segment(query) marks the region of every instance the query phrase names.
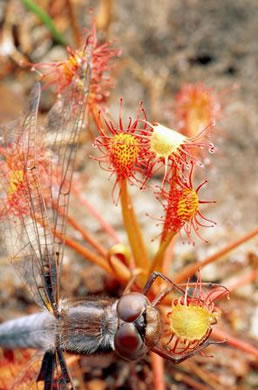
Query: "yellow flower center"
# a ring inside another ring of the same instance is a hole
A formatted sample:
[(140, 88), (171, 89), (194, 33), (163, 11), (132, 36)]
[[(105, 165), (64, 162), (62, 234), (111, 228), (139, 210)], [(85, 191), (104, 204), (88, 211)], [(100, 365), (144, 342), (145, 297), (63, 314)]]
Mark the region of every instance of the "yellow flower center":
[(187, 139), (186, 137), (176, 131), (159, 124), (153, 126), (153, 132), (150, 139), (151, 149), (158, 157), (162, 157), (166, 158), (173, 154), (178, 152), (178, 150)]
[(170, 322), (170, 329), (177, 337), (191, 341), (196, 340), (201, 340), (206, 334), (210, 330), (210, 326), (217, 320), (218, 312), (210, 313), (207, 308), (199, 306), (196, 304), (190, 304), (186, 305), (178, 304), (173, 307), (172, 312), (169, 316)]
[(63, 67), (63, 71), (65, 75), (65, 77), (69, 80), (74, 76), (74, 72), (76, 72), (78, 68), (80, 63), (81, 63), (81, 59), (80, 54), (82, 53), (77, 54), (76, 52), (72, 55), (64, 62)]
[(18, 188), (22, 183), (24, 178), (24, 171), (22, 170), (13, 170), (10, 175), (9, 180), (9, 185), (7, 190), (8, 196), (12, 196), (13, 194), (17, 192)]
[(130, 169), (136, 163), (139, 152), (139, 146), (138, 141), (133, 135), (129, 134), (116, 134), (111, 141), (110, 150), (113, 162), (113, 163), (117, 168), (124, 169)]
[(182, 220), (186, 222), (190, 221), (196, 214), (198, 210), (199, 206), (199, 198), (195, 190), (191, 189), (184, 189), (181, 197), (179, 201), (178, 200), (177, 213), (178, 217)]

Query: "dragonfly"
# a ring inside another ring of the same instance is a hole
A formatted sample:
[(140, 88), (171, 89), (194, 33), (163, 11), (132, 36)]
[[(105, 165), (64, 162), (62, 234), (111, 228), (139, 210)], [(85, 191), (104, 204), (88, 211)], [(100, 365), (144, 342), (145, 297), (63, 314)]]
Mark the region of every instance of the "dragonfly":
[[(126, 289), (120, 298), (86, 298), (71, 301), (61, 298), (60, 291), (61, 271), (65, 245), (63, 238), (65, 231), (67, 214), (78, 141), (85, 122), (85, 109), (90, 86), (92, 47), (86, 48), (77, 76), (51, 109), (43, 126), (38, 125), (38, 113), (41, 91), (39, 82), (33, 87), (25, 116), (22, 120), (0, 128), (0, 232), (5, 241), (10, 261), (27, 287), (35, 301), (42, 308), (41, 312), (5, 322), (0, 325), (0, 347), (8, 349), (29, 348), (42, 351), (42, 360), (40, 369), (35, 382), (43, 384), (44, 390), (58, 389), (63, 390), (76, 389), (63, 353), (85, 354), (90, 355), (114, 351), (122, 358), (128, 360), (136, 360), (141, 358), (150, 350), (175, 363), (180, 363), (213, 342), (204, 337), (195, 350), (190, 350), (183, 354), (174, 356), (159, 345), (163, 330), (162, 316), (157, 306), (172, 289), (179, 289), (176, 285), (164, 275), (156, 272), (152, 274), (140, 292), (132, 292)], [(157, 277), (166, 282), (168, 286), (153, 300), (147, 297)]]

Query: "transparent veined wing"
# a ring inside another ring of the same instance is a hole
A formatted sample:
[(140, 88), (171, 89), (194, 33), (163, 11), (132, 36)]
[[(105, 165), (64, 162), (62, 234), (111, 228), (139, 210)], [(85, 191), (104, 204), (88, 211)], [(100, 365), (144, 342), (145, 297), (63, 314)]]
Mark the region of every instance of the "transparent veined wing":
[[(4, 239), (9, 256), (11, 261), (22, 278), (38, 304), (49, 307), (48, 299), (43, 289), (44, 283), (42, 260), (43, 240), (51, 245), (51, 238), (45, 229), (39, 226), (39, 222), (33, 219), (37, 211), (38, 218), (42, 220), (47, 218), (44, 212), (44, 204), (40, 190), (40, 186), (36, 174), (39, 162), (35, 148), (41, 148), (35, 145), (35, 135), (37, 132), (37, 119), (40, 96), (40, 85), (36, 84), (33, 89), (30, 96), (29, 103), (23, 122), (17, 122), (17, 126), (7, 131), (8, 127), (1, 128), (0, 161), (1, 209), (0, 211), (1, 225), (0, 223), (1, 234)], [(35, 210), (35, 201), (39, 204)]]
[[(84, 119), (91, 72), (91, 49), (89, 45), (78, 73), (64, 94), (58, 98), (57, 102), (49, 113), (46, 127), (40, 128), (37, 122), (38, 108), (40, 96), (40, 85), (36, 84), (31, 93), (29, 106), (23, 122), (15, 127), (9, 126), (0, 128), (0, 189), (1, 203), (0, 212), (1, 232), (6, 244), (11, 261), (24, 281), (38, 304), (55, 313), (58, 307), (59, 293), (59, 278), (64, 246), (62, 238), (65, 228), (65, 218), (67, 210), (77, 143), (80, 131), (84, 124)], [(54, 235), (58, 229), (59, 235)]]
[(50, 202), (46, 202), (49, 207), (49, 218), (54, 232), (58, 233), (54, 238), (56, 248), (60, 262), (63, 257), (64, 244), (62, 238), (65, 231), (65, 221), (67, 213), (76, 153), (79, 141), (79, 137), (81, 130), (85, 125), (85, 112), (87, 108), (87, 99), (89, 91), (91, 75), (91, 64), (92, 48), (90, 43), (85, 48), (85, 52), (81, 60), (81, 67), (76, 75), (73, 83), (67, 90), (65, 94), (60, 96), (56, 104), (53, 106), (48, 115), (45, 124), (42, 129), (44, 133), (44, 139), (46, 148), (50, 149), (54, 160), (51, 166), (49, 189), (49, 198)]

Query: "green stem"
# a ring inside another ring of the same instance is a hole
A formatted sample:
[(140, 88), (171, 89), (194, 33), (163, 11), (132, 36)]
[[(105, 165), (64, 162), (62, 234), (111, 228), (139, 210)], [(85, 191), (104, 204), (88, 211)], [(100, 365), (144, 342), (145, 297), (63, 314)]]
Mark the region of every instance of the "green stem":
[(31, 11), (36, 15), (37, 15), (39, 19), (43, 22), (51, 33), (56, 42), (64, 46), (68, 45), (67, 44), (63, 36), (57, 30), (52, 20), (44, 10), (40, 7), (32, 0), (23, 0), (23, 4)]
[(151, 269), (150, 273), (154, 272), (155, 271), (163, 272), (164, 271), (163, 269), (164, 257), (166, 250), (174, 237), (178, 233), (174, 232), (169, 232), (171, 233), (167, 233), (164, 239), (162, 239), (160, 245), (156, 254), (153, 260)]
[(136, 217), (130, 195), (129, 196), (126, 180), (121, 180), (120, 185), (120, 199), (123, 217), (125, 228), (127, 232), (128, 238), (134, 258), (136, 268), (139, 268), (147, 274), (144, 277), (148, 274), (150, 264), (149, 261), (144, 243), (140, 227)]

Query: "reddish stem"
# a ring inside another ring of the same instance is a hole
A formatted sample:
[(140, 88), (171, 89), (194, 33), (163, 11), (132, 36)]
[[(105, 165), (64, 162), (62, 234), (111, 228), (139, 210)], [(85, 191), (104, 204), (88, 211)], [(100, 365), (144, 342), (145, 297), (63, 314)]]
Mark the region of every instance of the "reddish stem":
[(58, 210), (59, 215), (65, 216), (65, 220), (76, 230), (80, 232), (83, 238), (99, 252), (99, 254), (105, 257), (107, 256), (107, 252), (103, 246), (88, 232), (77, 223), (74, 219), (74, 218), (68, 215), (65, 215), (65, 211), (61, 208), (57, 209), (57, 205), (56, 202), (52, 202), (53, 207)]
[(231, 292), (236, 289), (250, 283), (258, 278), (258, 271), (257, 269), (253, 270), (251, 270), (253, 271), (243, 276), (237, 281), (228, 285), (227, 286), (227, 287), (229, 290)]
[(79, 190), (73, 185), (72, 189), (72, 193), (76, 196), (82, 205), (86, 207), (90, 214), (94, 216), (98, 221), (102, 227), (105, 232), (113, 239), (114, 243), (118, 243), (120, 242), (119, 238), (117, 234), (110, 224), (103, 219), (103, 218), (98, 212), (86, 199), (82, 197)]
[(67, 215), (66, 219), (71, 226), (76, 230), (80, 232), (83, 238), (94, 248), (99, 252), (99, 254), (105, 257), (107, 256), (107, 252), (103, 246), (88, 232), (79, 225), (74, 219), (74, 218), (68, 215)]
[[(230, 292), (249, 283), (258, 278), (258, 270), (254, 270), (246, 275), (245, 275), (235, 282), (230, 284), (230, 283), (226, 286), (229, 291)], [(230, 297), (227, 295), (222, 295), (222, 297), (220, 292), (217, 293), (217, 295), (215, 291), (213, 295), (213, 300), (220, 299), (222, 299), (226, 297)]]
[(169, 246), (176, 235), (178, 233), (174, 232), (169, 232), (171, 233), (167, 233), (165, 237), (161, 240), (160, 245), (156, 254), (153, 260), (150, 272), (149, 271), (150, 274), (155, 271), (157, 271), (165, 273), (164, 264), (164, 260), (166, 252)]
[(177, 241), (175, 237), (170, 243), (164, 255), (163, 266), (163, 273), (166, 275), (170, 275), (171, 273), (171, 265), (173, 258), (174, 250), (176, 242)]
[(67, 236), (63, 236), (59, 232), (55, 232), (56, 236), (62, 236), (64, 240), (66, 245), (70, 247), (85, 258), (95, 264), (96, 264), (102, 268), (107, 272), (123, 283), (127, 283), (131, 276), (131, 272), (117, 258), (113, 258), (114, 268), (116, 271), (115, 273), (108, 263), (106, 259), (100, 256), (94, 254), (86, 248), (74, 240)]
[(85, 247), (76, 241), (66, 235), (64, 235), (57, 231), (55, 231), (55, 236), (63, 239), (66, 245), (73, 249), (78, 253), (88, 260), (98, 265), (103, 268), (107, 272), (112, 274), (112, 271), (105, 258), (100, 256), (95, 255), (95, 254)]
[(242, 244), (255, 237), (258, 233), (258, 227), (251, 232), (245, 235), (239, 239), (230, 244), (221, 250), (220, 250), (213, 255), (203, 260), (188, 266), (184, 268), (181, 272), (177, 273), (173, 279), (174, 283), (180, 283), (187, 280), (189, 278), (193, 275), (199, 270), (203, 268), (203, 267), (220, 259), (231, 251), (236, 248)]
[(150, 353), (151, 361), (153, 375), (154, 389), (157, 390), (166, 390), (165, 382), (164, 365), (164, 359), (155, 353), (152, 352)]
[(258, 349), (255, 347), (244, 341), (243, 341), (236, 337), (234, 337), (229, 334), (225, 331), (217, 327), (213, 329), (212, 333), (212, 337), (217, 340), (219, 341), (224, 340), (230, 345), (238, 349), (248, 353), (254, 356), (258, 359)]
[(65, 244), (73, 249), (78, 253), (88, 260), (96, 264), (102, 268), (113, 276), (122, 283), (126, 283), (130, 280), (131, 276), (131, 272), (119, 259), (114, 256), (112, 263), (113, 269), (109, 266), (107, 259), (101, 256), (98, 256), (68, 236), (56, 230), (53, 226), (46, 224), (40, 219), (34, 218), (39, 223), (44, 227), (49, 229), (54, 235), (62, 240)]

